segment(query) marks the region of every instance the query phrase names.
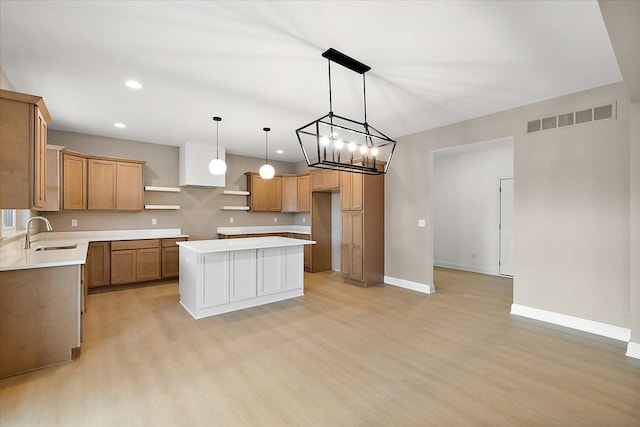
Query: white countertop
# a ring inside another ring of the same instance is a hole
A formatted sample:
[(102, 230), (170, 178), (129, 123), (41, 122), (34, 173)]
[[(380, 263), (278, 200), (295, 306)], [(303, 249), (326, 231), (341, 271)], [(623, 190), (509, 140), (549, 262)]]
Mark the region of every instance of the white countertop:
[[(189, 237), (181, 233), (181, 229), (149, 229), (147, 230), (116, 230), (94, 231), (64, 232), (42, 232), (32, 237), (31, 249), (24, 249), (24, 237), (7, 243), (0, 246), (0, 271), (61, 266), (79, 264), (85, 264), (89, 242), (144, 239)], [(77, 244), (76, 249), (68, 249), (48, 251), (35, 251), (38, 247), (53, 246), (63, 246)]]
[(244, 250), (294, 246), (312, 244), (317, 242), (310, 240), (297, 239), (271, 236), (269, 237), (259, 237), (236, 239), (227, 239), (207, 240), (180, 242), (177, 243), (180, 247), (200, 253), (226, 252)]
[(224, 235), (260, 234), (275, 233), (284, 233), (311, 234), (310, 230), (310, 226), (290, 225), (281, 225), (279, 226), (255, 226), (233, 227), (217, 227), (217, 233)]

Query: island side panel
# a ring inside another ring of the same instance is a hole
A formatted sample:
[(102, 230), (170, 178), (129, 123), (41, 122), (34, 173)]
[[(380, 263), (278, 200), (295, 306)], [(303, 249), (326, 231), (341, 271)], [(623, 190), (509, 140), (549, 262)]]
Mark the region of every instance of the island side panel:
[(197, 299), (198, 289), (201, 285), (203, 273), (201, 272), (202, 264), (199, 259), (200, 254), (184, 246), (179, 246), (179, 295), (180, 303), (195, 319), (197, 314)]
[(297, 290), (303, 290), (304, 284), (304, 246), (297, 246), (293, 247), (284, 247), (284, 269), (285, 267), (284, 276), (284, 291)]

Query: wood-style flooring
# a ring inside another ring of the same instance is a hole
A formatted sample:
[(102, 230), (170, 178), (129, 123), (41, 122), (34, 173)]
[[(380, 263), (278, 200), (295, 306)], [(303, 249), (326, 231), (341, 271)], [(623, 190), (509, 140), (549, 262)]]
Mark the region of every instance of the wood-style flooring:
[(640, 426), (640, 360), (625, 357), (625, 343), (510, 315), (512, 285), (509, 279), (444, 269), (435, 269), (436, 294), (426, 295), (388, 285), (362, 288), (342, 283), (334, 273), (305, 274), (305, 297), (195, 321), (179, 304), (177, 283), (88, 296), (82, 355), (76, 362), (0, 380), (0, 426), (461, 426)]

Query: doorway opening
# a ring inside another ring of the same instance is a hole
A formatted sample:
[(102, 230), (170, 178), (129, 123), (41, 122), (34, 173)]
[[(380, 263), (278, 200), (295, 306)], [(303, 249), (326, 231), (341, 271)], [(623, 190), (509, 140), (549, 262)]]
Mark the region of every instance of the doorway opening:
[[(501, 232), (501, 215), (505, 215), (504, 221), (508, 220), (507, 201), (503, 200), (505, 212), (501, 214), (501, 184), (511, 180), (511, 207), (513, 203), (513, 174), (514, 162), (513, 158), (514, 144), (512, 137), (495, 140), (469, 144), (441, 150), (433, 150), (431, 157), (430, 201), (433, 259), (433, 266), (450, 268), (494, 275), (503, 275), (502, 262), (509, 273), (505, 275), (513, 276), (513, 207), (510, 219), (511, 235)], [(506, 253), (511, 248), (511, 254)]]

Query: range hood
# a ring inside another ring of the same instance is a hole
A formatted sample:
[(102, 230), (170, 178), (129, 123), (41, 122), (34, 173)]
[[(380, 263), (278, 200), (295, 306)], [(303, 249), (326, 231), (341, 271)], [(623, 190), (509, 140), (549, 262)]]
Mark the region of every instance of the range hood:
[[(209, 171), (209, 162), (216, 157), (216, 150), (215, 146), (193, 143), (183, 143), (179, 149), (179, 186), (204, 187), (225, 187), (225, 175), (212, 175)], [(219, 147), (219, 157), (224, 160), (225, 158), (225, 148)]]

